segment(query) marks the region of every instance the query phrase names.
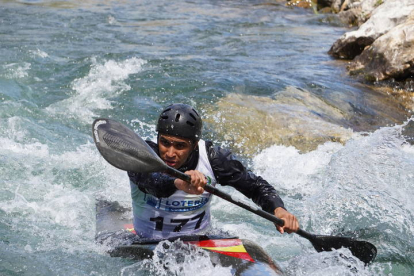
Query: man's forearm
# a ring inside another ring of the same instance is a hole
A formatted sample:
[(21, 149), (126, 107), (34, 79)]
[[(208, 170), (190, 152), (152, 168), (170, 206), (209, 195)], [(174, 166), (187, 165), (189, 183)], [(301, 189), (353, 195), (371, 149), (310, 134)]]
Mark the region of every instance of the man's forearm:
[(128, 175), (131, 181), (138, 186), (141, 191), (148, 193), (158, 198), (165, 198), (171, 196), (177, 189), (174, 184), (175, 178), (163, 173), (134, 173), (128, 172)]

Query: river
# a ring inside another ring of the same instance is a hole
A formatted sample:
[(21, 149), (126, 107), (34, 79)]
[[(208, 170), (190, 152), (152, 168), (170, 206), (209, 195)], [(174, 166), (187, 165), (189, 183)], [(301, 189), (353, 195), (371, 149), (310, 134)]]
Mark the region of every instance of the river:
[[(296, 235), (280, 235), (271, 223), (217, 198), (212, 203), (213, 226), (256, 242), (266, 250), (288, 275), (414, 275), (414, 149), (401, 134), (403, 128), (412, 118), (412, 105), (401, 97), (390, 95), (372, 85), (362, 83), (346, 73), (346, 63), (332, 59), (326, 54), (333, 42), (347, 30), (333, 15), (315, 15), (310, 10), (287, 8), (282, 1), (216, 1), (212, 0), (174, 1), (98, 1), (0, 0), (0, 275), (167, 275), (162, 262), (150, 261), (145, 263), (109, 257), (102, 246), (95, 244), (95, 199), (100, 198), (117, 201), (124, 207), (131, 207), (128, 178), (125, 173), (111, 166), (99, 155), (91, 136), (91, 123), (97, 117), (109, 117), (128, 125), (144, 138), (154, 139), (156, 119), (162, 108), (172, 102), (184, 102), (197, 108), (205, 119), (204, 137), (232, 150), (252, 170), (266, 179), (278, 190), (288, 210), (297, 215), (303, 229), (316, 234), (334, 235), (343, 233), (375, 244), (378, 249), (377, 260), (367, 268), (357, 260), (337, 257), (350, 254), (346, 249), (317, 254), (308, 241)], [(169, 263), (171, 270), (180, 271), (180, 275), (229, 275), (230, 269), (223, 267), (213, 267), (205, 257), (185, 264)], [(225, 186), (224, 191), (234, 192)]]

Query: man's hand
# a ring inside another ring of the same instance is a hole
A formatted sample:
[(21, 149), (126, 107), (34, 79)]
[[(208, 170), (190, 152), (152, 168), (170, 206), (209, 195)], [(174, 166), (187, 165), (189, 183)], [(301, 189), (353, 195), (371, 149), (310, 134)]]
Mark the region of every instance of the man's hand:
[(276, 225), (277, 230), (281, 233), (283, 234), (285, 232), (290, 233), (288, 234), (295, 232), (299, 229), (299, 223), (296, 217), (295, 216), (284, 209), (280, 207), (277, 207), (274, 212), (275, 216), (281, 219), (285, 222), (283, 227)]
[(207, 180), (205, 176), (201, 172), (194, 170), (189, 170), (191, 171), (187, 171), (184, 173), (190, 176), (191, 176), (191, 183), (189, 183), (177, 178), (174, 182), (176, 188), (190, 194), (202, 194), (204, 191), (204, 187), (207, 183)]

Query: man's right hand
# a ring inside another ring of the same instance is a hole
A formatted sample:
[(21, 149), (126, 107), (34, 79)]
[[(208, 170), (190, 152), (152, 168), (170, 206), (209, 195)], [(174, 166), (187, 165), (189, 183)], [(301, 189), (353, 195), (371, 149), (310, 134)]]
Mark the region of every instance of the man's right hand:
[(200, 171), (194, 170), (189, 170), (191, 171), (186, 171), (185, 174), (189, 175), (191, 178), (191, 183), (182, 180), (177, 178), (174, 182), (175, 185), (177, 189), (181, 190), (189, 194), (202, 194), (204, 191), (204, 187), (207, 183), (207, 180), (204, 174), (203, 175)]
[(296, 217), (292, 214), (285, 210), (284, 208), (279, 207), (274, 210), (274, 212), (275, 216), (281, 219), (285, 222), (284, 226), (280, 226), (276, 225), (277, 230), (282, 234), (285, 232), (289, 233), (297, 232), (299, 228), (299, 223)]

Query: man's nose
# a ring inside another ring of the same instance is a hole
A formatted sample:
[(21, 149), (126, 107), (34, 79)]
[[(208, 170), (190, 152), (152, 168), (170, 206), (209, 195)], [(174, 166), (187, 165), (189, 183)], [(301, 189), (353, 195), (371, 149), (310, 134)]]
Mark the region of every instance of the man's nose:
[(175, 156), (175, 150), (173, 146), (169, 146), (171, 147), (168, 147), (167, 154), (167, 156), (171, 157)]

